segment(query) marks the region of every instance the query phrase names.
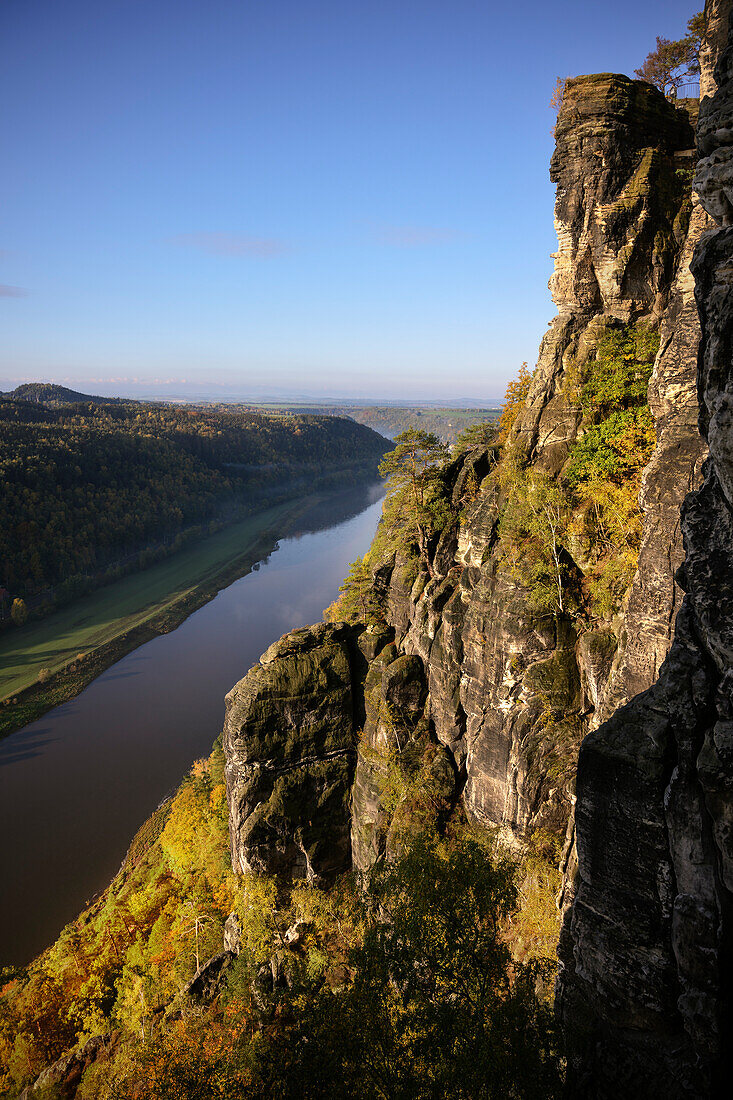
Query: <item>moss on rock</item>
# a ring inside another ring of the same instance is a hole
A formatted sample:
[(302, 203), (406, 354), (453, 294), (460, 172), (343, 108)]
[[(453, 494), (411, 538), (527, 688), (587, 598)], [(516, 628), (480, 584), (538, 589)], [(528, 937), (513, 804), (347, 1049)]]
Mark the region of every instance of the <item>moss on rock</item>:
[(354, 768), (356, 744), (355, 716), (359, 701), (354, 690), (353, 670), (358, 652), (355, 631), (346, 624), (320, 624), (286, 635), (268, 649), (259, 663), (228, 693), (224, 740), (234, 870), (253, 868), (319, 881), (349, 867), (349, 792)]

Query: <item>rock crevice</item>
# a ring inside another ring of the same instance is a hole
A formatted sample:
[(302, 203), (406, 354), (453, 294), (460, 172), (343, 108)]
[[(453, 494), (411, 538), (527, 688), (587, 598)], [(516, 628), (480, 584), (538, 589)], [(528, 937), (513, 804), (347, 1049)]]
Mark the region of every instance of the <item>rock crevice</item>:
[[(444, 473), (445, 491), (457, 517), (430, 548), (430, 571), (401, 551), (374, 564), (373, 588), (386, 612), (384, 631), (331, 622), (291, 633), (276, 643), (228, 696), (225, 741), (233, 867), (325, 882), (352, 865), (364, 876), (397, 845), (402, 804), (390, 766), (397, 756), (413, 781), (431, 783), (447, 806), (460, 797), (468, 814), (518, 844), (539, 828), (563, 836), (566, 916), (560, 948), (559, 1011), (567, 1034), (570, 1096), (704, 1096), (720, 1078), (730, 985), (733, 799), (733, 577), (730, 503), (733, 499), (731, 336), (733, 328), (733, 229), (709, 230), (729, 218), (728, 150), (730, 50), (717, 68), (721, 91), (700, 109), (699, 203), (690, 201), (694, 111), (669, 103), (654, 87), (612, 73), (569, 80), (559, 118), (551, 175), (557, 185), (555, 273), (550, 286), (559, 312), (543, 340), (529, 393), (509, 439), (525, 470), (551, 481), (560, 475), (585, 427), (575, 385), (604, 332), (640, 322), (658, 327), (661, 341), (648, 392), (656, 443), (641, 484), (642, 534), (636, 573), (619, 612), (595, 619), (540, 610), (507, 564), (501, 524), (506, 492), (490, 474), (497, 450), (486, 447), (457, 457)], [(728, 0), (708, 0), (706, 59), (717, 57), (723, 17)], [(583, 551), (570, 542), (564, 566), (582, 579)], [(692, 255), (705, 338), (696, 376), (699, 323), (690, 264)], [(562, 735), (547, 721), (548, 705), (564, 722)], [(679, 511), (685, 495), (698, 484), (703, 469), (705, 484)], [(584, 737), (577, 770), (577, 798), (572, 754)]]
[[(685, 499), (681, 519), (685, 556), (677, 577), (685, 594), (676, 616), (674, 640), (655, 684), (613, 713), (582, 745), (578, 767), (575, 820), (578, 864), (575, 901), (566, 918), (561, 943), (558, 1006), (567, 1038), (569, 1096), (705, 1097), (722, 1095), (731, 1075), (733, 864), (733, 735), (733, 626), (733, 458), (728, 407), (731, 385), (733, 333), (733, 229), (729, 229), (727, 157), (715, 155), (733, 121), (733, 44), (721, 51), (731, 8), (729, 0), (706, 4), (708, 39), (703, 55), (707, 66), (718, 54), (717, 93), (700, 104), (699, 161), (695, 186), (705, 210), (722, 228), (706, 228), (691, 263), (702, 330), (697, 373), (700, 430), (709, 447), (701, 487)], [(615, 698), (634, 695), (635, 676), (620, 668)], [(642, 638), (637, 648), (657, 657), (652, 639)], [(684, 311), (673, 316), (686, 341)], [(710, 73), (704, 70), (702, 84), (709, 93), (714, 90)]]

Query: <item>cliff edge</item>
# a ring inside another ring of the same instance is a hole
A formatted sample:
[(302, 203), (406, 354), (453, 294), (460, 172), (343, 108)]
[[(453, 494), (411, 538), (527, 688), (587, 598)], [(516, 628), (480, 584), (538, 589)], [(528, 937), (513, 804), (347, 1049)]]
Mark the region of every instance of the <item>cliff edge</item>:
[[(522, 842), (538, 830), (568, 837), (565, 864), (573, 865), (572, 815), (576, 753), (584, 734), (598, 725), (606, 709), (651, 684), (669, 647), (679, 592), (671, 576), (683, 557), (677, 510), (696, 480), (704, 448), (695, 426), (694, 361), (699, 333), (687, 261), (706, 217), (691, 201), (694, 131), (689, 111), (670, 103), (653, 86), (614, 73), (569, 80), (558, 120), (551, 176), (557, 185), (556, 222), (559, 244), (551, 286), (558, 313), (543, 340), (527, 397), (501, 449), (490, 445), (456, 453), (441, 475), (443, 504), (449, 518), (421, 555), (390, 536), (385, 518), (369, 557), (370, 585), (382, 619), (376, 636), (356, 621), (349, 626), (361, 659), (350, 664), (351, 734), (338, 750), (356, 761), (353, 775), (344, 765), (339, 797), (351, 802), (351, 858), (363, 875), (387, 850), (391, 825), (390, 758), (414, 761), (426, 752), (444, 763), (445, 786), (476, 820), (499, 829), (509, 843)], [(313, 677), (304, 681), (293, 653), (312, 643), (298, 633), (286, 643), (293, 677), (281, 700), (271, 693), (270, 657), (231, 693), (225, 740), (235, 867), (279, 868), (282, 851), (302, 848), (297, 806), (268, 833), (261, 823), (271, 820), (272, 791), (254, 791), (253, 770), (262, 734), (257, 719), (233, 700), (267, 694), (273, 737), (292, 725), (292, 699), (300, 693), (303, 728), (309, 727), (307, 699), (316, 707), (319, 686)], [(625, 520), (614, 536), (608, 533), (616, 503), (610, 501), (605, 525), (593, 499), (593, 482), (585, 482), (562, 532), (560, 602), (537, 602), (535, 582), (516, 563), (524, 534), (507, 519), (517, 500), (527, 500), (538, 485), (566, 490), (588, 443), (611, 430), (618, 453), (631, 449), (630, 473), (620, 489)], [(392, 666), (408, 657), (416, 694), (412, 713), (390, 698)], [(602, 424), (588, 396), (607, 370), (616, 370), (618, 391)], [(287, 864), (307, 877), (319, 873), (294, 854)], [(624, 558), (621, 572), (612, 576), (615, 550)], [(350, 858), (339, 841), (340, 866)], [(362, 653), (365, 639), (379, 648)], [(393, 730), (395, 705), (402, 728)]]
[[(727, 730), (733, 727), (733, 701), (723, 700), (731, 641), (727, 637), (733, 466), (729, 467), (728, 229), (708, 234), (712, 216), (727, 222), (733, 210), (727, 176), (732, 128), (726, 119), (727, 52), (718, 71), (721, 91), (701, 109), (699, 203), (691, 197), (697, 104), (675, 105), (648, 84), (611, 73), (569, 80), (558, 119), (551, 177), (558, 187), (555, 218), (559, 244), (551, 286), (558, 313), (543, 340), (529, 388), (501, 442), (457, 451), (439, 474), (444, 522), (420, 548), (393, 539), (386, 515), (368, 558), (368, 604), (378, 612), (286, 635), (229, 695), (225, 740), (233, 866), (326, 881), (350, 865), (364, 877), (395, 848), (408, 786), (429, 788), (443, 810), (461, 801), (466, 813), (517, 846), (545, 833), (564, 838), (565, 906), (558, 1002), (568, 1041), (570, 1095), (709, 1096), (720, 1060), (728, 952), (724, 916), (729, 909), (725, 846), (730, 821)], [(716, 56), (724, 3), (707, 4), (707, 62)], [(694, 253), (698, 304), (707, 330), (695, 386), (700, 331), (690, 261)], [(708, 444), (704, 489), (688, 498), (680, 525), (680, 505), (699, 479)], [(550, 522), (541, 539), (533, 528), (539, 499)], [(704, 403), (698, 432), (698, 390)]]
[[(692, 264), (702, 328), (697, 377), (700, 433), (710, 447), (702, 486), (686, 498), (682, 512), (685, 559), (677, 578), (685, 593), (676, 621), (674, 641), (654, 686), (620, 709), (583, 742), (578, 763), (576, 821), (578, 868), (576, 897), (562, 933), (557, 1004), (566, 1033), (569, 1096), (707, 1097), (722, 1095), (730, 1079), (731, 991), (733, 987), (733, 851), (730, 844), (733, 815), (733, 637), (731, 633), (733, 588), (733, 451), (731, 447), (731, 344), (733, 333), (731, 194), (729, 170), (733, 129), (733, 41), (729, 39), (715, 70), (716, 93), (702, 100), (698, 133), (699, 158), (695, 187), (705, 209), (718, 225), (701, 236)], [(730, 0), (705, 5), (709, 34), (704, 59), (714, 60), (731, 10)], [(709, 71), (703, 73), (703, 86), (712, 91)]]

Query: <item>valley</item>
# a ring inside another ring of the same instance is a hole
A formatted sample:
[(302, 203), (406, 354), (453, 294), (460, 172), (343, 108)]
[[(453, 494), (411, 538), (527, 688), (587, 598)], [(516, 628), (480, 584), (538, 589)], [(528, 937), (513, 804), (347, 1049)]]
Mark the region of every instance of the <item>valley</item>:
[[(0, 902), (0, 1087), (14, 1100), (322, 1100), (712, 1100), (730, 1091), (733, 971), (733, 0), (708, 0), (676, 42), (660, 36), (635, 77), (608, 71), (557, 79), (550, 178), (555, 187), (552, 316), (533, 365), (516, 368), (500, 407), (370, 404), (159, 405), (98, 399), (40, 384), (0, 397), (0, 455), (13, 522), (0, 529), (11, 604), (0, 642), (8, 719), (35, 718), (0, 743), (0, 877), (13, 885)], [(201, 231), (177, 241), (228, 262), (263, 261), (258, 287), (306, 245)], [(370, 226), (358, 271), (366, 271), (380, 248), (457, 248), (471, 235), (427, 226)], [(34, 710), (75, 687), (85, 690), (40, 718)], [(495, 265), (508, 273), (517, 253), (515, 230)], [(271, 387), (264, 377), (250, 393), (312, 393)], [(330, 374), (337, 393), (349, 392), (346, 371)], [(107, 652), (115, 665), (87, 680)]]
[(102, 673), (73, 701), (57, 708), (0, 742), (0, 829), (15, 840), (0, 856), (0, 875), (14, 888), (3, 892), (0, 904), (0, 958), (2, 964), (26, 962), (46, 946), (91, 895), (103, 889), (119, 865), (135, 832), (164, 796), (174, 789), (194, 758), (207, 755), (222, 726), (223, 695), (243, 665), (253, 664), (262, 650), (282, 632), (315, 619), (334, 598), (349, 561), (367, 548), (380, 514), (380, 485), (302, 501), (298, 516), (270, 542), (263, 560), (244, 576), (228, 585), (169, 633), (158, 634)]

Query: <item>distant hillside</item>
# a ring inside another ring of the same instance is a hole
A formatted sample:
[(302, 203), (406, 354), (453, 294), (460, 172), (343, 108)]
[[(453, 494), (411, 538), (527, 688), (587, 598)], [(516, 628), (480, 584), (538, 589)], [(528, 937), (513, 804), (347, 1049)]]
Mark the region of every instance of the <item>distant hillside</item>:
[(86, 403), (105, 404), (123, 402), (123, 398), (110, 398), (88, 395), (59, 385), (48, 383), (24, 383), (2, 396), (15, 400), (47, 405), (52, 407), (70, 404)]
[[(444, 442), (453, 444), (460, 432), (470, 425), (498, 419), (501, 409), (497, 406), (470, 408), (437, 407), (428, 405), (386, 405), (382, 406), (297, 404), (279, 403), (248, 404), (242, 403), (207, 403), (180, 406), (178, 402), (171, 402), (176, 407), (201, 408), (214, 408), (226, 412), (256, 413), (271, 416), (316, 416), (345, 417), (370, 428), (389, 439), (410, 428), (420, 428), (434, 433)], [(154, 402), (89, 395), (59, 385), (47, 383), (24, 383), (9, 393), (0, 394), (0, 398), (37, 404), (52, 408), (58, 408), (73, 404), (115, 405), (150, 404)], [(161, 398), (155, 405), (164, 403)]]
[(293, 415), (312, 414), (334, 416), (344, 416), (369, 427), (390, 439), (410, 428), (417, 428), (432, 432), (445, 443), (453, 443), (460, 432), (471, 425), (497, 420), (501, 412), (500, 407), (468, 408), (443, 408), (424, 405), (407, 406), (311, 405), (284, 404), (238, 406), (246, 409)]
[(3, 486), (0, 531), (0, 586), (37, 608), (76, 596), (117, 571), (147, 565), (158, 552), (265, 506), (323, 487), (345, 487), (356, 481), (377, 476), (377, 466), (388, 445), (381, 435), (348, 419), (329, 416), (293, 416), (117, 401), (97, 405), (92, 401), (45, 404), (38, 395), (45, 390), (74, 393), (61, 387), (23, 386), (30, 399), (0, 398), (0, 480)]
[(370, 427), (390, 439), (409, 428), (417, 428), (432, 432), (445, 443), (453, 443), (460, 432), (471, 425), (497, 420), (502, 412), (499, 407), (470, 409), (462, 408), (436, 408), (416, 406), (412, 407), (375, 406), (362, 408), (356, 407), (343, 407), (334, 411), (334, 415), (348, 415), (357, 422)]

